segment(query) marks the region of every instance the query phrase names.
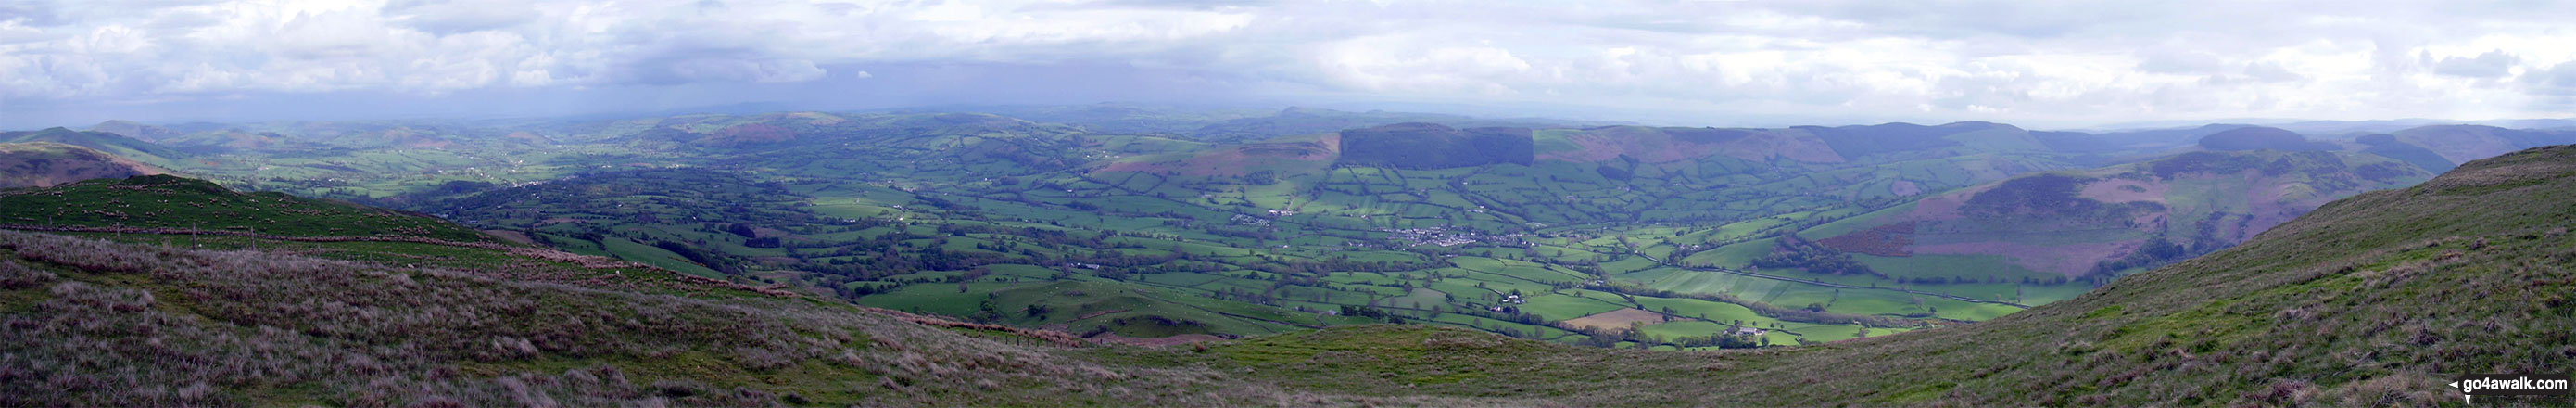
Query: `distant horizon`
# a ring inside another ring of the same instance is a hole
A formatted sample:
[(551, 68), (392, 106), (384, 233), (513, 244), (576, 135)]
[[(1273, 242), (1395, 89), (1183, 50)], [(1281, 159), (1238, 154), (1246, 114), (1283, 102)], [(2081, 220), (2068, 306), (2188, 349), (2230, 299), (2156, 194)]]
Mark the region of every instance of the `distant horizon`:
[(875, 4), (660, 0), (596, 3), (538, 0), (370, 0), (315, 2), (124, 2), (38, 0), (0, 6), (0, 128), (78, 126), (105, 120), (241, 122), (404, 118), (551, 117), (751, 104), (778, 104), (827, 111), (952, 104), (1078, 104), (1116, 100), (1193, 105), (1267, 104), (1708, 126), (1980, 120), (2049, 129), (2274, 118), (2341, 121), (2413, 118), (2459, 121), (2566, 117), (2576, 112), (2576, 46), (2564, 24), (2576, 3), (2271, 2), (2259, 3), (1501, 2), (1390, 1), (1332, 2), (1113, 0), (1063, 2), (1006, 0)]
[(2408, 127), (2424, 125), (2451, 124), (2474, 125), (2521, 121), (2576, 121), (2576, 115), (2561, 117), (2518, 117), (2479, 119), (2401, 118), (2348, 120), (2252, 117), (2114, 122), (2072, 126), (2032, 125), (1988, 118), (1945, 119), (1931, 118), (1876, 120), (1849, 120), (1777, 121), (1747, 124), (1662, 122), (1649, 120), (1497, 113), (1467, 109), (1442, 110), (1435, 107), (1420, 107), (1277, 103), (1273, 104), (1234, 103), (1201, 105), (1127, 101), (1104, 101), (1088, 103), (1022, 104), (936, 104), (834, 109), (801, 107), (791, 104), (754, 102), (666, 109), (518, 115), (498, 114), (476, 115), (433, 115), (320, 118), (279, 117), (254, 120), (239, 118), (185, 118), (143, 119), (112, 117), (77, 123), (69, 122), (8, 126), (0, 131), (30, 131), (54, 128), (85, 130), (106, 122), (121, 121), (157, 126), (200, 124), (246, 124), (316, 122), (538, 120), (556, 119), (567, 120), (636, 118), (706, 114), (743, 115), (796, 112), (853, 113), (971, 111), (981, 109), (1028, 107), (1061, 107), (1100, 105), (1182, 109), (1196, 111), (1252, 110), (1274, 112), (1300, 108), (1350, 112), (1376, 112), (1457, 116), (1501, 120), (1519, 119), (1579, 122), (1600, 122), (1665, 127), (1779, 128), (1799, 126), (1863, 126), (1899, 123), (1934, 125), (1968, 122), (1998, 123), (2036, 131), (2120, 131), (2187, 128), (2214, 125), (2272, 126), (2276, 125), (2393, 123)]

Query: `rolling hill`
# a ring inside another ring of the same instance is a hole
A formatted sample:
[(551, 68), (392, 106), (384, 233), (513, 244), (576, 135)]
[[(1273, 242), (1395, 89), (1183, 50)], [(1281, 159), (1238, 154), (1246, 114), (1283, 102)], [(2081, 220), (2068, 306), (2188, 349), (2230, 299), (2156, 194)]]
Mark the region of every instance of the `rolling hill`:
[(2398, 142), (2431, 150), (2451, 163), (2460, 163), (2532, 147), (2571, 143), (2576, 143), (2576, 131), (2511, 129), (2476, 125), (2437, 125), (2411, 128), (2391, 133)]
[[(1853, 256), (1861, 267), (1841, 265), (1828, 268), (1841, 274), (1873, 274), (1900, 282), (2049, 280), (2055, 278), (2105, 280), (2109, 277), (2229, 247), (2328, 202), (2365, 191), (2410, 185), (2430, 175), (2402, 162), (2365, 154), (2265, 150), (2237, 152), (2193, 152), (2141, 163), (2081, 171), (2039, 173), (1927, 197), (1908, 204), (1808, 229), (1786, 238), (1769, 261), (1756, 260), (1755, 266), (1819, 269), (1780, 255), (1821, 249)], [(1798, 247), (1788, 244), (1812, 240), (1817, 246)]]
[(112, 133), (93, 131), (77, 131), (56, 127), (36, 131), (0, 132), (0, 143), (23, 142), (49, 142), (80, 146), (135, 161), (157, 165), (168, 165), (187, 155), (172, 148)]
[[(1662, 352), (1584, 348), (1432, 326), (1372, 324), (1164, 348), (1086, 346), (1059, 334), (925, 318), (905, 313), (785, 298), (720, 283), (677, 294), (620, 288), (612, 283), (673, 276), (657, 269), (628, 269), (564, 281), (308, 257), (316, 248), (269, 248), (272, 252), (190, 250), (150, 244), (156, 237), (124, 235), (87, 238), (0, 231), (0, 320), (13, 329), (0, 332), (0, 373), (29, 381), (0, 381), (0, 402), (12, 405), (513, 405), (667, 403), (694, 406), (1132, 404), (1237, 405), (2432, 405), (2460, 397), (2442, 382), (2461, 372), (2552, 373), (2570, 370), (2576, 331), (2576, 250), (2566, 244), (2576, 201), (2576, 147), (2549, 147), (2475, 161), (2414, 187), (2365, 193), (2333, 202), (2227, 250), (2119, 279), (2085, 295), (1988, 321), (1892, 334), (1861, 329), (1864, 338), (1799, 348), (1722, 352)], [(411, 246), (413, 261), (470, 256)], [(504, 257), (570, 271), (597, 270), (569, 263)], [(1059, 284), (1048, 290), (1096, 290)]]
[(1552, 129), (1540, 132), (1537, 152), (1539, 160), (1557, 160), (1581, 163), (1600, 163), (1624, 157), (1647, 163), (1667, 163), (1691, 160), (1720, 155), (1748, 161), (1767, 161), (1776, 158), (1815, 163), (1836, 163), (1846, 161), (1820, 139), (1807, 132), (1757, 129), (1683, 128), (1665, 128), (1634, 126), (1612, 126), (1583, 129)]
[(0, 143), (0, 189), (28, 187), (44, 187), (84, 180), (100, 178), (121, 178), (140, 175), (165, 174), (165, 170), (149, 165), (128, 160), (85, 147), (51, 142), (27, 142), (23, 143)]

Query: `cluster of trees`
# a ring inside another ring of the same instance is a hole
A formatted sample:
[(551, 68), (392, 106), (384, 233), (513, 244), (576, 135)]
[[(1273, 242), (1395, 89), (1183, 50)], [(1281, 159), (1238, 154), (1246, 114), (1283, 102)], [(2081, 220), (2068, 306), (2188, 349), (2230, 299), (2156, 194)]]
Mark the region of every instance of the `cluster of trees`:
[(1341, 305), (1340, 315), (1378, 319), (1391, 323), (1402, 323), (1406, 320), (1402, 316), (1367, 306)]
[(1751, 261), (1751, 265), (1760, 268), (1803, 268), (1810, 272), (1840, 275), (1866, 275), (1882, 277), (1886, 276), (1853, 259), (1851, 255), (1799, 238), (1793, 234), (1784, 234), (1777, 240), (1773, 252)]
[(1724, 333), (1716, 333), (1700, 336), (1686, 336), (1671, 338), (1643, 333), (1638, 323), (1626, 328), (1568, 328), (1586, 335), (1586, 338), (1576, 341), (1577, 345), (1606, 348), (1615, 347), (1622, 343), (1631, 343), (1635, 348), (1643, 349), (1664, 345), (1687, 348), (1693, 347), (1746, 348), (1768, 347), (1770, 343), (1766, 337), (1738, 333), (1731, 329)]

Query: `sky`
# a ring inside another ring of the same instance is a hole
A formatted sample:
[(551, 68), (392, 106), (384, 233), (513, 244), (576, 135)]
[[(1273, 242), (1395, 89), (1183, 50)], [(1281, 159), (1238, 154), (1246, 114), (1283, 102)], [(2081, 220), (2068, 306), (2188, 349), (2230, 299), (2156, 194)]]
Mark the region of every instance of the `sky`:
[(2576, 2), (2026, 1), (1430, 1), (1102, 0), (1098, 1), (402, 0), (0, 0), (0, 129), (86, 125), (109, 119), (167, 122), (539, 116), (681, 110), (741, 104), (820, 110), (968, 104), (1069, 104), (1119, 101), (1171, 104), (1344, 107), (1725, 126), (1980, 120), (2059, 128), (2123, 123), (2271, 118), (2320, 120), (2558, 118), (2576, 116), (2576, 10)]

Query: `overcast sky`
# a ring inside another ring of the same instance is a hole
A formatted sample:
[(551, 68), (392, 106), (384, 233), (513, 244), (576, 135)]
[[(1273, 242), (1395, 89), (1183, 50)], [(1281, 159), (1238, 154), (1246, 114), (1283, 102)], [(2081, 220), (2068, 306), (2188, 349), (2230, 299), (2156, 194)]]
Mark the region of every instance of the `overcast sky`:
[(657, 110), (761, 102), (796, 108), (841, 109), (936, 104), (1141, 102), (1386, 107), (1711, 125), (1986, 120), (2050, 128), (2147, 121), (2253, 118), (2352, 119), (2569, 118), (2576, 102), (2576, 2), (2162, 1), (2105, 2), (1717, 1), (1060, 1), (394, 0), (390, 1), (0, 0), (0, 128), (90, 124), (108, 118), (162, 121), (514, 116)]

